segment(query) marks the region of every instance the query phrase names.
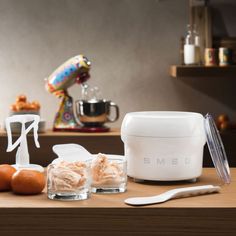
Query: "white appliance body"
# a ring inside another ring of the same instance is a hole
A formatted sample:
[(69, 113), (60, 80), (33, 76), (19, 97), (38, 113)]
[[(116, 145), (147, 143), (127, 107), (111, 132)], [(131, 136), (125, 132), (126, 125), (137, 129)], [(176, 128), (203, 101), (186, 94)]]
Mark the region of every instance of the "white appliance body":
[(128, 113), (123, 120), (121, 131), (121, 136), (124, 143), (125, 155), (127, 159), (127, 175), (136, 179), (160, 181), (173, 181), (194, 179), (200, 176), (202, 172), (203, 151), (206, 140), (204, 128), (204, 118), (200, 113), (180, 112), (135, 112), (133, 113)]

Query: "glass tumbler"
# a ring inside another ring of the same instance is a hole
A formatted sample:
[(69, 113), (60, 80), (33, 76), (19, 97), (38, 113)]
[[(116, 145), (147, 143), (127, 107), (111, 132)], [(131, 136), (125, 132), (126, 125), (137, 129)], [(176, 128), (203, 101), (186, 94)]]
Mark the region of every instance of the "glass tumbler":
[(84, 200), (90, 198), (91, 186), (90, 163), (82, 162), (73, 162), (73, 163), (62, 161), (62, 162), (49, 165), (47, 171), (47, 194), (49, 199), (58, 200)]
[(114, 155), (109, 155), (101, 154), (101, 153), (94, 157), (94, 158), (91, 163), (91, 167), (92, 187), (92, 192), (95, 193), (121, 193), (126, 191), (127, 183), (127, 162), (124, 156)]

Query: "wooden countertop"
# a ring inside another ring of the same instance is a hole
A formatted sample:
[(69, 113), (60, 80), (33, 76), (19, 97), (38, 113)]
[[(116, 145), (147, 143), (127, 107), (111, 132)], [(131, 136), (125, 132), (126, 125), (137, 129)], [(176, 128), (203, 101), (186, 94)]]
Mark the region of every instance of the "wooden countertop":
[(32, 196), (18, 196), (8, 192), (4, 192), (0, 193), (0, 234), (3, 235), (58, 235), (119, 235), (178, 235), (184, 235), (188, 236), (197, 235), (234, 235), (236, 231), (236, 168), (231, 169), (232, 177), (232, 184), (222, 186), (221, 193), (198, 196), (189, 198), (177, 199), (161, 204), (139, 207), (134, 207), (124, 204), (123, 200), (129, 197), (154, 195), (173, 188), (209, 184), (217, 185), (221, 184), (216, 173), (214, 168), (204, 169), (202, 176), (195, 184), (186, 182), (167, 184), (160, 183), (152, 184), (141, 184), (135, 183), (129, 180), (127, 193), (108, 195), (101, 195), (93, 194), (89, 200), (67, 202), (48, 200), (45, 192), (40, 195)]
[[(171, 184), (169, 181), (168, 184), (161, 183), (135, 183), (130, 179), (128, 183), (128, 189), (126, 193), (116, 194), (92, 194), (90, 199), (81, 201), (71, 201), (67, 202), (63, 201), (55, 201), (47, 199), (45, 190), (42, 194), (33, 196), (25, 196), (15, 195), (10, 192), (6, 192), (0, 193), (0, 207), (5, 208), (15, 208), (19, 207), (30, 208), (43, 208), (47, 207), (52, 208), (72, 208), (70, 207), (81, 208), (87, 207), (94, 208), (128, 208), (134, 208), (123, 203), (126, 198), (138, 196), (147, 196), (156, 195), (168, 190), (175, 188), (191, 186), (203, 185), (207, 184), (220, 185), (221, 183), (214, 168), (205, 168), (202, 177), (195, 183), (184, 182)], [(211, 194), (188, 198), (178, 199), (172, 200), (165, 203), (147, 206), (142, 207), (145, 208), (164, 208), (175, 207), (179, 208), (192, 207), (215, 208), (222, 207), (231, 207), (236, 208), (236, 168), (231, 169), (232, 175), (232, 183), (229, 185), (225, 185), (221, 186), (222, 189), (220, 194)]]

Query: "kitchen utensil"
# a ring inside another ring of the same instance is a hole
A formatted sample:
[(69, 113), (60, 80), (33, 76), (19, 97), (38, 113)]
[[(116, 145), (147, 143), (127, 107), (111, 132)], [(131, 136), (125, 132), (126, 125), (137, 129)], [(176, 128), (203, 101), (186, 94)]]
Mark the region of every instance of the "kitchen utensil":
[(173, 189), (163, 193), (159, 195), (148, 197), (139, 197), (129, 198), (124, 201), (127, 204), (136, 206), (143, 205), (147, 205), (151, 204), (162, 203), (175, 198), (180, 198), (189, 197), (206, 194), (215, 193), (220, 191), (220, 187), (218, 186), (208, 185), (204, 185), (202, 186), (190, 187)]
[(210, 152), (218, 174), (225, 183), (230, 183), (230, 173), (226, 154), (218, 131), (211, 116), (207, 114), (205, 118), (199, 113), (185, 112), (172, 112), (135, 112), (126, 114), (121, 126), (121, 137), (124, 143), (125, 149), (125, 155), (127, 159), (127, 172), (128, 176), (138, 179), (144, 180), (169, 181), (186, 180), (195, 179), (202, 174), (203, 149), (207, 139)]
[[(41, 172), (44, 172), (44, 168), (42, 166), (34, 164), (30, 164), (29, 161), (29, 156), (27, 140), (27, 134), (31, 131), (29, 130), (33, 129), (34, 141), (37, 148), (41, 147), (40, 146), (38, 140), (38, 127), (40, 119), (41, 118), (37, 115), (32, 115), (26, 114), (28, 115), (14, 115), (7, 118), (6, 118), (5, 122), (6, 130), (7, 130), (8, 142), (7, 152), (11, 152), (12, 151), (19, 145), (19, 146), (16, 153), (16, 164), (13, 166), (17, 169), (33, 169), (37, 170)], [(12, 140), (11, 123), (15, 123), (17, 122), (21, 123), (21, 134), (19, 138), (13, 143), (12, 144)], [(26, 127), (26, 123), (29, 123), (27, 122), (32, 122), (27, 128)]]
[[(14, 133), (18, 134), (21, 133), (21, 124), (18, 122), (14, 122), (16, 123), (11, 123), (11, 132)], [(44, 133), (46, 129), (46, 121), (44, 120), (40, 120), (38, 126), (38, 133)], [(31, 125), (32, 122), (27, 122), (25, 125), (26, 128)], [(34, 131), (32, 130), (28, 132), (32, 133)], [(3, 128), (6, 129), (6, 127)]]

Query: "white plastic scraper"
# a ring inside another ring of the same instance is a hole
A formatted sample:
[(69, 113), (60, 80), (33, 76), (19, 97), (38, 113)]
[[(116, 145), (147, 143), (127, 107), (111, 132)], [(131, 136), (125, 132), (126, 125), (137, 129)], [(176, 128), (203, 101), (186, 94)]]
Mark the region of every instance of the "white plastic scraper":
[(124, 201), (127, 204), (136, 206), (143, 205), (147, 205), (161, 203), (165, 202), (171, 199), (177, 198), (181, 198), (194, 196), (206, 194), (215, 193), (220, 191), (220, 187), (219, 186), (207, 185), (202, 185), (204, 186), (200, 186), (181, 188), (173, 189), (163, 193), (159, 195), (148, 197), (139, 197), (129, 198)]
[[(6, 129), (8, 137), (8, 143), (7, 152), (11, 152), (12, 151), (19, 145), (19, 146), (16, 153), (16, 163), (17, 164), (13, 165), (16, 169), (33, 169), (42, 172), (45, 170), (42, 166), (34, 164), (30, 164), (28, 148), (27, 139), (27, 134), (31, 131), (29, 130), (33, 129), (34, 141), (37, 148), (41, 147), (40, 146), (38, 140), (38, 127), (40, 119), (41, 118), (37, 115), (27, 114), (23, 115), (15, 115), (8, 117), (5, 121)], [(12, 140), (11, 123), (14, 123), (17, 122), (21, 123), (21, 133), (20, 137), (16, 140), (14, 144), (13, 145)], [(32, 122), (27, 128), (27, 130), (25, 126), (27, 122)]]

